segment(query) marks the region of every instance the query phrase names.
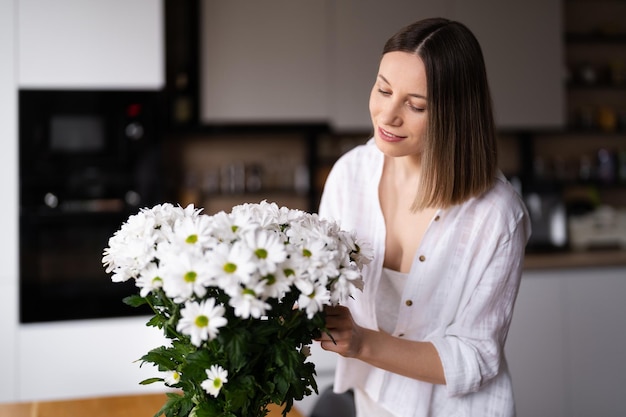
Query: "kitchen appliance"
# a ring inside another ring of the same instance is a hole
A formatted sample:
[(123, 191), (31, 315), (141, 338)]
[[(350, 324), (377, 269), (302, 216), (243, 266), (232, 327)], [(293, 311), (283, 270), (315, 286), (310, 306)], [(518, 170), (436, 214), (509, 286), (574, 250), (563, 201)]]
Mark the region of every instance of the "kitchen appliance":
[(532, 232), (527, 245), (527, 252), (540, 252), (564, 250), (568, 249), (569, 241), (567, 220), (568, 218), (566, 206), (560, 194), (553, 191), (536, 190), (524, 194), (524, 201), (527, 207), (531, 222)]
[(20, 250), (20, 322), (27, 322), (112, 317), (139, 314), (146, 311), (124, 305), (121, 298), (134, 292), (132, 282), (113, 285), (102, 267), (102, 252), (111, 236), (129, 216), (141, 207), (153, 205), (163, 198), (159, 175), (161, 163), (159, 125), (161, 104), (160, 92), (151, 91), (21, 90), (19, 94), (19, 128), (20, 222), (19, 226)]

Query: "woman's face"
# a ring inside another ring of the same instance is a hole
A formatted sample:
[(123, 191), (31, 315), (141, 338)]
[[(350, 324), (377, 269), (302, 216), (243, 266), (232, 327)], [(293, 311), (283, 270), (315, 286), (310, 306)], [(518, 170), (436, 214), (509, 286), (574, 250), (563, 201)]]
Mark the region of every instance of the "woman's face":
[(391, 52), (384, 54), (380, 62), (378, 75), (370, 96), (369, 107), (373, 125), (376, 144), (382, 152), (389, 156), (421, 156), (427, 124), (427, 85), (425, 68), (421, 58), (414, 54), (403, 52)]

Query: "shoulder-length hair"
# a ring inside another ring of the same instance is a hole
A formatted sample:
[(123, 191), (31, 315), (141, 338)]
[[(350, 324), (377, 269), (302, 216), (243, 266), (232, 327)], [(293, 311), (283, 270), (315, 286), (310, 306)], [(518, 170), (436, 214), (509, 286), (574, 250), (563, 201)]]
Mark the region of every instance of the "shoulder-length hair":
[(429, 18), (406, 26), (390, 38), (384, 46), (383, 53), (398, 51), (413, 53), (420, 57), (425, 67), (427, 83), (427, 110), (428, 124), (423, 153), (420, 186), (411, 209), (415, 211), (429, 207), (439, 207), (444, 208), (464, 202), (473, 197), (480, 195), (492, 186), (497, 169), (497, 146), (491, 98), (483, 55), (479, 43), (471, 31), (461, 23), (442, 18)]

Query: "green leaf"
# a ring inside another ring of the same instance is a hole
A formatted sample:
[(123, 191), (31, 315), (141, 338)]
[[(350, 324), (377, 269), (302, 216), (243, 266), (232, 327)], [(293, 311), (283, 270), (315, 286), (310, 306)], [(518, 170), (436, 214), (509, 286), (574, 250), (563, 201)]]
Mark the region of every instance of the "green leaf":
[(147, 304), (147, 299), (136, 294), (133, 294), (123, 298), (123, 302), (128, 305), (134, 307), (138, 307)]
[(155, 378), (149, 378), (144, 380), (140, 382), (140, 385), (148, 385), (157, 382), (162, 382), (164, 381), (163, 378), (159, 378), (153, 377)]

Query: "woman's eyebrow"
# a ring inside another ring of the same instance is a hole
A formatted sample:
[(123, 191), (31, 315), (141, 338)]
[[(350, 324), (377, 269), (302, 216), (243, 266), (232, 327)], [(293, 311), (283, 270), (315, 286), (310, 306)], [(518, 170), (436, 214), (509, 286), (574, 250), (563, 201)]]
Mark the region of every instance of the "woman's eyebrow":
[[(427, 97), (424, 95), (416, 93), (410, 93), (409, 96), (425, 100), (427, 100)], [(378, 78), (379, 78), (383, 81), (388, 85), (391, 85), (387, 79), (381, 74), (378, 74)]]

